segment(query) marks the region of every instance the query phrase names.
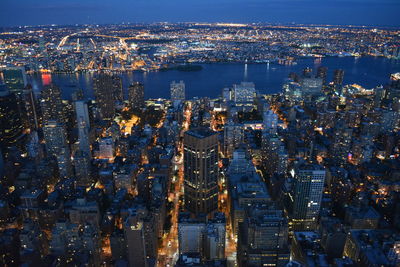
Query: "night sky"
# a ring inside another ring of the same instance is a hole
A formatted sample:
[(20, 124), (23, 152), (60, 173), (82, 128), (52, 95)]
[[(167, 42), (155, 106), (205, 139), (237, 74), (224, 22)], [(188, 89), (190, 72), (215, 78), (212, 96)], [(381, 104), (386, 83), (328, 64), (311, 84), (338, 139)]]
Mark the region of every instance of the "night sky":
[(230, 22), (245, 23), (256, 22), (289, 23), (342, 24), (392, 26), (400, 26), (400, 0), (0, 0), (0, 26), (34, 25), (47, 24), (82, 24), (87, 23), (96, 24), (131, 22), (159, 22), (163, 21), (174, 22)]

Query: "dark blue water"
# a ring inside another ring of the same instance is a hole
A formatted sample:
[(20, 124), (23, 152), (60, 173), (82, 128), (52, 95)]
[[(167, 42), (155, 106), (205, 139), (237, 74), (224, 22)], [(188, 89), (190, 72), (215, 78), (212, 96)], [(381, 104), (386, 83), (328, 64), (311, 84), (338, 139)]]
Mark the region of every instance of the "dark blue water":
[[(300, 73), (306, 67), (316, 68), (322, 65), (328, 67), (328, 80), (331, 80), (332, 76), (334, 70), (340, 68), (345, 70), (345, 76), (344, 81), (346, 84), (357, 83), (367, 88), (372, 88), (376, 86), (386, 84), (389, 80), (390, 73), (400, 72), (400, 60), (392, 60), (380, 57), (363, 57), (359, 58), (347, 57), (328, 57), (321, 60), (315, 60), (310, 58), (297, 60), (298, 64), (294, 66), (285, 66), (274, 64), (244, 64), (228, 63), (202, 64), (203, 68), (201, 71), (186, 72), (174, 70), (147, 73), (139, 72), (131, 72), (122, 74), (124, 88), (134, 81), (144, 82), (146, 98), (169, 98), (169, 84), (174, 80), (183, 80), (186, 85), (186, 93), (188, 98), (199, 96), (217, 97), (223, 88), (242, 81), (250, 81), (255, 83), (257, 89), (262, 93), (273, 93), (280, 92), (285, 78), (287, 78), (290, 72), (296, 72)], [(72, 92), (78, 88), (83, 88), (86, 98), (93, 98), (92, 81), (93, 74), (89, 73), (82, 73), (78, 74), (52, 74), (52, 82), (61, 87), (64, 99), (69, 99)], [(40, 91), (43, 85), (40, 74), (28, 77), (35, 91)]]

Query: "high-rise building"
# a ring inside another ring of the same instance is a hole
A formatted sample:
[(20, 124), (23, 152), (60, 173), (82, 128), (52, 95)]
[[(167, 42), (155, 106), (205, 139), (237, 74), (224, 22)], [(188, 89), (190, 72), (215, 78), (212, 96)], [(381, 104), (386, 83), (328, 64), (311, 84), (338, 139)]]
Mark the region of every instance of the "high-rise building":
[(31, 131), (29, 135), (28, 140), (26, 145), (26, 149), (29, 158), (37, 160), (41, 159), (43, 156), (43, 152), (44, 152), (41, 145), (40, 146), (39, 137), (37, 131)]
[(133, 109), (139, 109), (143, 107), (144, 107), (144, 85), (138, 82), (135, 82), (129, 86), (129, 96), (128, 98), (130, 107)]
[(100, 139), (99, 144), (99, 150), (98, 157), (102, 159), (110, 159), (114, 158), (115, 153), (115, 149), (113, 140), (111, 137), (108, 137)]
[(2, 70), (5, 84), (7, 85), (11, 92), (15, 93), (19, 93), (20, 92), (25, 88), (27, 84), (27, 80), (26, 76), (25, 69), (21, 67), (8, 67)]
[(277, 129), (278, 117), (272, 110), (268, 110), (263, 112), (263, 128), (264, 132), (271, 134), (275, 134), (277, 133)]
[(59, 87), (54, 84), (51, 84), (44, 86), (44, 87), (41, 93), (41, 104), (43, 119), (43, 124), (51, 120), (56, 120), (59, 122), (64, 122), (65, 120), (64, 109), (62, 101), (61, 91)]
[(114, 118), (115, 112), (115, 104), (113, 79), (112, 76), (105, 73), (101, 73), (96, 77), (94, 78), (93, 83), (93, 87), (97, 105), (100, 111), (101, 118), (105, 120), (109, 120)]
[(140, 266), (147, 267), (148, 263), (146, 259), (145, 233), (144, 225), (143, 221), (138, 218), (138, 216), (129, 216), (124, 223), (124, 228), (125, 238), (127, 246), (127, 251), (129, 266), (132, 267)]
[(287, 243), (288, 237), (288, 223), (284, 215), (282, 210), (276, 209), (272, 203), (266, 204), (257, 204), (248, 210), (245, 220), (240, 226), (238, 238), (238, 261), (239, 266), (284, 266), (289, 260), (289, 251)]
[(89, 117), (88, 106), (86, 102), (82, 100), (79, 100), (74, 102), (77, 122), (78, 127), (82, 126), (90, 128), (90, 122)]
[(79, 186), (83, 186), (87, 187), (88, 186), (92, 183), (91, 174), (91, 166), (90, 157), (86, 152), (79, 150), (77, 150), (74, 155), (73, 160), (75, 172), (76, 180), (77, 178), (77, 183)]
[(203, 241), (206, 224), (205, 218), (190, 218), (190, 214), (186, 213), (180, 213), (178, 220), (178, 229), (179, 251), (180, 254), (193, 253), (197, 253), (201, 254), (203, 250)]
[(16, 145), (20, 139), (23, 135), (23, 126), (21, 117), (19, 111), (17, 98), (15, 94), (9, 92), (8, 88), (4, 85), (0, 84), (0, 147), (4, 149), (8, 147)]
[(243, 143), (244, 139), (244, 134), (243, 125), (241, 124), (236, 124), (231, 120), (229, 120), (227, 124), (224, 127), (224, 153), (226, 157), (230, 157), (232, 156), (235, 149), (236, 148)]
[(85, 225), (81, 230), (82, 235), (81, 238), (82, 250), (88, 252), (90, 261), (89, 265), (96, 266), (101, 266), (101, 261), (102, 243), (100, 233), (96, 228), (90, 225)]
[(31, 86), (29, 84), (23, 91), (21, 95), (21, 102), (22, 108), (21, 108), (24, 114), (23, 115), (24, 120), (27, 127), (34, 130), (37, 130), (39, 126), (38, 105), (37, 99), (36, 99)]
[(294, 81), (290, 79), (286, 79), (283, 85), (283, 91), (285, 99), (295, 103), (296, 102), (300, 101), (302, 98), (302, 90), (301, 86), (298, 82), (294, 82)]
[(123, 92), (122, 79), (121, 77), (117, 75), (113, 75), (112, 77), (113, 91), (114, 96), (114, 100), (119, 102), (123, 102), (124, 98)]
[(223, 101), (228, 102), (226, 101), (231, 101), (232, 99), (232, 93), (233, 93), (231, 89), (229, 88), (223, 88), (222, 93), (222, 97)]
[(206, 216), (198, 216), (195, 218), (191, 218), (190, 213), (183, 212), (179, 214), (178, 223), (179, 254), (187, 254), (194, 253), (199, 254), (201, 258), (208, 260), (216, 260), (225, 258), (226, 225), (226, 220), (223, 213), (215, 213), (212, 219), (207, 220)]
[(303, 78), (301, 82), (302, 92), (302, 96), (304, 97), (321, 94), (321, 93), (323, 82), (321, 78)]
[(44, 125), (43, 130), (44, 138), (46, 145), (47, 154), (50, 155), (56, 156), (60, 153), (62, 149), (67, 147), (67, 140), (64, 125), (53, 120), (46, 122), (48, 123)]
[(254, 83), (250, 82), (240, 82), (242, 83), (238, 85), (236, 84), (233, 85), (233, 89), (234, 101), (237, 103), (253, 103), (256, 92)]
[(185, 84), (182, 80), (178, 83), (174, 81), (170, 84), (170, 89), (171, 99), (172, 101), (179, 100), (185, 100)]
[(209, 220), (206, 226), (203, 243), (204, 241), (203, 249), (204, 249), (203, 253), (203, 257), (208, 260), (221, 260), (225, 258), (226, 229), (226, 219), (224, 213), (215, 213), (213, 218)]
[(290, 204), (291, 208), (290, 217), (292, 224), (294, 230), (310, 230), (315, 229), (319, 215), (326, 172), (324, 168), (317, 164), (300, 163), (291, 171), (294, 181), (290, 195), (291, 202)]
[(63, 147), (60, 151), (56, 156), (59, 173), (60, 178), (68, 178), (72, 177), (72, 167), (70, 151), (68, 147)]
[(327, 67), (323, 66), (319, 66), (317, 69), (317, 73), (316, 77), (319, 78), (321, 78), (323, 82), (323, 84), (326, 84), (327, 75), (327, 71), (328, 71)]
[(217, 209), (218, 191), (218, 136), (216, 132), (214, 132), (207, 128), (197, 128), (185, 132), (184, 137), (184, 172), (185, 178), (184, 182), (185, 198), (185, 207), (190, 211), (196, 214), (203, 213), (209, 213)]
[(77, 123), (78, 130), (79, 146), (80, 149), (89, 155), (91, 155), (90, 146), (89, 133), (90, 125), (89, 114), (87, 105), (85, 101), (75, 101), (75, 108)]
[(340, 69), (338, 69), (334, 71), (333, 81), (334, 85), (342, 86), (343, 85), (344, 75), (344, 70)]
[(44, 52), (46, 48), (45, 44), (45, 40), (43, 35), (41, 35), (39, 36), (38, 45), (39, 51), (40, 53)]
[(352, 144), (353, 130), (352, 128), (348, 127), (343, 123), (337, 123), (334, 128), (332, 132), (332, 140), (329, 149), (332, 159), (336, 160), (338, 163), (342, 163), (347, 162), (349, 154), (351, 151)]

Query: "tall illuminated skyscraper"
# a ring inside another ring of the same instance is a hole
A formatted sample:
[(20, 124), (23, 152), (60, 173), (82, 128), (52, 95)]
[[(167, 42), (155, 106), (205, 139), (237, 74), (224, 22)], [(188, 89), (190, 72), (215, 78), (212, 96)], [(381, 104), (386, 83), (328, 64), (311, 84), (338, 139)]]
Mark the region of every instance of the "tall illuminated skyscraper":
[(291, 200), (291, 212), (290, 217), (292, 224), (294, 230), (310, 230), (315, 229), (317, 222), (320, 210), (326, 172), (324, 168), (317, 164), (299, 163), (292, 172), (294, 179), (294, 181), (290, 198)]
[(93, 85), (94, 92), (98, 108), (99, 108), (102, 119), (108, 120), (113, 118), (115, 114), (115, 110), (114, 89), (113, 80), (112, 76), (105, 73), (101, 73), (96, 77), (94, 78)]
[(173, 101), (177, 100), (181, 100), (181, 101), (185, 100), (185, 84), (182, 80), (178, 83), (174, 81), (170, 84), (170, 88), (171, 100)]
[(54, 120), (50, 120), (52, 121), (48, 121), (46, 125), (44, 125), (43, 130), (44, 137), (46, 145), (47, 154), (50, 155), (56, 156), (61, 153), (62, 149), (67, 147), (67, 140), (64, 125)]
[(25, 120), (27, 126), (31, 129), (38, 129), (39, 125), (38, 106), (38, 104), (34, 94), (31, 86), (28, 85), (23, 91), (22, 98), (22, 100), (21, 98), (24, 115), (24, 122)]
[(43, 119), (43, 124), (51, 120), (56, 120), (59, 122), (64, 122), (65, 120), (61, 92), (60, 88), (54, 84), (49, 84), (42, 89), (41, 96), (41, 104)]
[(16, 145), (18, 141), (23, 135), (23, 126), (21, 117), (19, 111), (18, 105), (17, 98), (15, 94), (9, 92), (7, 86), (0, 84), (0, 147), (4, 149), (11, 146)]
[(128, 97), (130, 107), (133, 109), (142, 108), (144, 105), (144, 85), (138, 82), (136, 82), (129, 86), (129, 99)]
[(209, 213), (217, 209), (218, 191), (218, 134), (207, 128), (197, 128), (185, 132), (184, 137), (184, 172), (185, 178), (184, 182), (185, 198), (185, 207), (194, 214), (205, 213)]

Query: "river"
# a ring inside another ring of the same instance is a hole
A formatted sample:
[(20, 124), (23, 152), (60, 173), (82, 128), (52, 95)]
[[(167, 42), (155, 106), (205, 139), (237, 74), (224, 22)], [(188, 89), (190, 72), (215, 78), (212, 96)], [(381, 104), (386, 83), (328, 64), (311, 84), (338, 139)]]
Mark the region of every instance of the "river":
[[(350, 57), (328, 57), (320, 59), (305, 58), (297, 60), (298, 65), (290, 66), (286, 66), (274, 64), (250, 64), (226, 63), (200, 64), (204, 68), (199, 71), (182, 71), (174, 70), (150, 72), (128, 72), (121, 74), (123, 81), (123, 85), (125, 89), (134, 81), (139, 81), (143, 83), (145, 87), (145, 98), (169, 98), (169, 84), (174, 80), (178, 81), (183, 80), (186, 85), (186, 92), (187, 98), (197, 97), (216, 97), (220, 95), (223, 88), (232, 86), (232, 84), (244, 81), (254, 82), (257, 90), (263, 93), (275, 93), (280, 92), (283, 82), (290, 72), (300, 72), (307, 67), (313, 68), (315, 73), (317, 67), (322, 65), (328, 67), (328, 82), (332, 78), (334, 70), (339, 68), (344, 69), (345, 73), (344, 80), (345, 84), (357, 83), (367, 88), (371, 88), (388, 83), (390, 74), (396, 72), (400, 72), (400, 60), (393, 60), (380, 57), (362, 57), (358, 58)], [(63, 98), (70, 99), (72, 92), (78, 88), (83, 89), (85, 96), (89, 99), (93, 98), (92, 81), (93, 73), (77, 73), (73, 74), (51, 74), (51, 81), (62, 88)], [(49, 75), (43, 80), (40, 74), (28, 76), (28, 81), (32, 84), (34, 91), (38, 93), (43, 86), (43, 81), (48, 83), (50, 79)]]

